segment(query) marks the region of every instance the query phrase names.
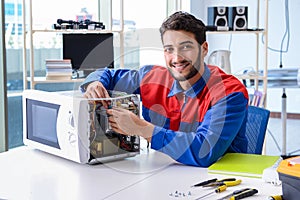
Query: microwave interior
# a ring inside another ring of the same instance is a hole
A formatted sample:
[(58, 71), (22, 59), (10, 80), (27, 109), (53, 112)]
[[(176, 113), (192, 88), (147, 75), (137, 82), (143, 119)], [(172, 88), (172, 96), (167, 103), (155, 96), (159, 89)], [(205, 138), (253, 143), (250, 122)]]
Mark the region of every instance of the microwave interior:
[[(91, 159), (96, 159), (105, 156), (128, 153), (129, 152), (140, 152), (140, 142), (139, 137), (134, 135), (130, 136), (128, 135), (124, 135), (117, 133), (112, 130), (108, 121), (108, 117), (105, 109), (100, 102), (95, 102), (90, 105), (90, 113), (89, 111), (91, 123), (90, 128), (90, 153)], [(139, 106), (133, 98), (134, 97), (126, 97), (128, 98), (123, 98), (112, 100), (110, 106), (113, 107), (121, 107), (131, 111), (132, 112), (137, 115), (139, 115)]]

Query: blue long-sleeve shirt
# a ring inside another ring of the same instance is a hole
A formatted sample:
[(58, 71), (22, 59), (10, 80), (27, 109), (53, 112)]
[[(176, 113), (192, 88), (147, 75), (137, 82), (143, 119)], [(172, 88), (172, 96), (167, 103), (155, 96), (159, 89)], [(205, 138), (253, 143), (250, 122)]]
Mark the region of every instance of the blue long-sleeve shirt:
[(144, 119), (155, 125), (151, 141), (151, 148), (162, 152), (168, 155), (178, 162), (189, 165), (207, 167), (216, 161), (226, 152), (246, 152), (247, 148), (247, 140), (245, 136), (245, 127), (247, 115), (248, 95), (247, 90), (240, 81), (233, 76), (226, 74), (217, 67), (205, 65), (205, 71), (201, 78), (189, 89), (185, 91), (181, 88), (179, 82), (175, 80), (165, 67), (149, 65), (136, 70), (121, 69), (119, 70), (98, 70), (88, 76), (81, 88), (83, 91), (84, 86), (90, 82), (97, 80), (103, 84), (107, 90), (114, 90), (140, 94), (142, 101), (142, 114)]

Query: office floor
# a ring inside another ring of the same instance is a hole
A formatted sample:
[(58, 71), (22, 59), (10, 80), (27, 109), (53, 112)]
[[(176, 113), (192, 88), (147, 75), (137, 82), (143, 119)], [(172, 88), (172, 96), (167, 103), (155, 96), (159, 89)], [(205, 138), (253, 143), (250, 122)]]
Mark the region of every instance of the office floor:
[[(269, 155), (281, 155), (282, 141), (282, 122), (280, 118), (270, 118), (269, 120), (267, 133), (266, 134), (266, 138), (265, 142), (266, 146), (266, 154)], [(288, 118), (286, 128), (287, 126), (286, 135), (286, 150), (288, 156), (288, 154), (295, 155), (300, 155), (300, 143), (299, 136), (300, 124), (300, 120), (298, 119), (289, 119)]]

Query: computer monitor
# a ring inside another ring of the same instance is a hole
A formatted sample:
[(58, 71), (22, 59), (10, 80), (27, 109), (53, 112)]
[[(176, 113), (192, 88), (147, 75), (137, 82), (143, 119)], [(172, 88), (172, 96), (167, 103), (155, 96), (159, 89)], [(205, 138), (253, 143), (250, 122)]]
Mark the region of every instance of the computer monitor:
[(63, 35), (63, 59), (71, 59), (72, 67), (73, 71), (83, 71), (85, 75), (86, 75), (93, 71), (97, 69), (106, 67), (113, 68), (114, 66), (113, 33), (68, 33)]

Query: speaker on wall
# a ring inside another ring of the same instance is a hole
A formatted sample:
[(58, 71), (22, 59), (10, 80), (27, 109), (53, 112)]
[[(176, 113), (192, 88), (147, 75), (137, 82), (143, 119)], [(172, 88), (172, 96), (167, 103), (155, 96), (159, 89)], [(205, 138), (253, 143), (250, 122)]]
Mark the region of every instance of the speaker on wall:
[(229, 14), (229, 8), (227, 7), (221, 6), (217, 6), (219, 7), (208, 7), (208, 14), (207, 25), (212, 26), (216, 26), (227, 27), (229, 26), (229, 22), (228, 18)]
[(231, 7), (229, 12), (230, 24), (230, 28), (235, 31), (236, 30), (246, 30), (248, 27), (248, 7), (246, 6), (238, 6), (236, 7)]

